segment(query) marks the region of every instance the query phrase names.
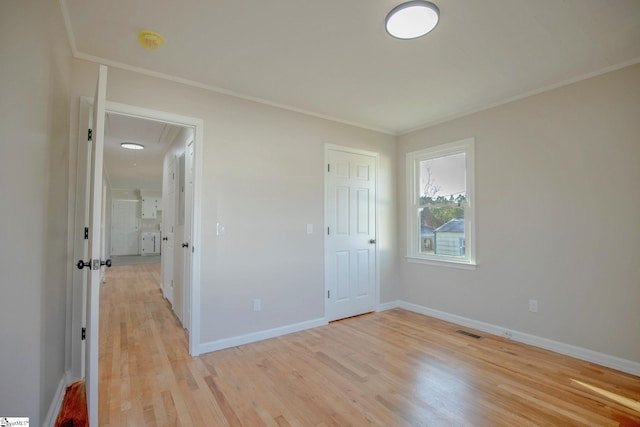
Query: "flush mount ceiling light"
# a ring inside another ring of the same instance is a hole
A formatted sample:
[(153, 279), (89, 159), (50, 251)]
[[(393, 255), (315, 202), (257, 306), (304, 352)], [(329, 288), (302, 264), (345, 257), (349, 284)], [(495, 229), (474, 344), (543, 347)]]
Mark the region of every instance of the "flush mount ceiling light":
[(138, 40), (142, 47), (148, 50), (156, 50), (160, 48), (163, 44), (163, 39), (161, 35), (157, 33), (150, 31), (142, 31), (138, 36)]
[(124, 142), (120, 144), (122, 148), (132, 150), (140, 150), (144, 149), (144, 146), (141, 144), (130, 142)]
[(387, 32), (393, 37), (400, 39), (414, 39), (422, 36), (433, 30), (436, 26), (439, 20), (439, 10), (437, 6), (429, 1), (418, 0), (403, 3), (393, 8), (386, 17), (385, 24)]

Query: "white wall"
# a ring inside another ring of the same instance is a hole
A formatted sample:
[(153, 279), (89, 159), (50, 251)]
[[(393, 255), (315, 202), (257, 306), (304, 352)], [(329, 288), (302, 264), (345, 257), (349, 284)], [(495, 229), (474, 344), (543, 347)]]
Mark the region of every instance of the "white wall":
[[(640, 64), (399, 137), (397, 154), (399, 217), (399, 248), (406, 248), (405, 157), (407, 152), (469, 137), (476, 137), (477, 249), (478, 270), (469, 271), (400, 262), (403, 300), (442, 311), (634, 361), (640, 362), (640, 265), (637, 261), (640, 235)], [(528, 312), (529, 298), (538, 299), (539, 313)]]
[(0, 261), (2, 305), (0, 312), (0, 416), (29, 416), (32, 425), (42, 425), (65, 377), (65, 320), (67, 275), (70, 267), (67, 262), (67, 194), (69, 103), (68, 97), (71, 57), (60, 11), (57, 2), (35, 0), (27, 2), (9, 1), (0, 3), (0, 163), (0, 219)]
[[(395, 150), (393, 137), (374, 132), (336, 123), (118, 69), (111, 67), (109, 71), (107, 100), (204, 119), (204, 128), (202, 204), (201, 339), (202, 343), (324, 317), (323, 253), (324, 191), (324, 143), (332, 143), (380, 152), (380, 237), (382, 302), (397, 299), (397, 283), (395, 249)], [(75, 59), (73, 66), (73, 98), (93, 93), (97, 64)], [(215, 232), (216, 221), (226, 225), (226, 235), (218, 238)], [(252, 298), (262, 298), (262, 312), (252, 312)], [(314, 235), (306, 235), (306, 223), (315, 224)]]

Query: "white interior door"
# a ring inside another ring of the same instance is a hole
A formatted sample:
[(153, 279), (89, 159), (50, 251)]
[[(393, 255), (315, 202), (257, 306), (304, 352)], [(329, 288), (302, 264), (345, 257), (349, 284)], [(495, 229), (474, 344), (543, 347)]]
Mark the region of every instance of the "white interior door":
[[(89, 259), (89, 247), (88, 234), (90, 217), (89, 212), (91, 175), (91, 145), (88, 139), (87, 129), (91, 128), (90, 100), (81, 98), (81, 112), (78, 136), (76, 201), (75, 212), (76, 219), (73, 249), (74, 253), (73, 259), (75, 262)], [(86, 366), (85, 368), (86, 353), (85, 342), (82, 338), (82, 330), (86, 325), (86, 308), (88, 275), (84, 268), (80, 270), (74, 269), (72, 303), (70, 308), (72, 312), (71, 337), (72, 346), (71, 353), (71, 376), (73, 382), (78, 381), (85, 377)]]
[(89, 230), (89, 259), (86, 308), (86, 341), (85, 382), (89, 422), (91, 426), (98, 426), (98, 398), (99, 314), (99, 290), (101, 274), (101, 264), (102, 234), (101, 230), (103, 175), (103, 154), (107, 72), (107, 67), (100, 65), (98, 79), (93, 104), (92, 137), (90, 177), (90, 200), (89, 209), (90, 213)]
[(140, 250), (139, 246), (140, 242), (139, 220), (138, 215), (140, 202), (136, 200), (116, 200), (112, 200), (111, 233), (111, 255), (140, 255)]
[(163, 210), (162, 219), (163, 223), (162, 228), (162, 248), (161, 253), (162, 275), (162, 289), (165, 296), (173, 306), (173, 289), (174, 255), (174, 239), (175, 217), (176, 171), (176, 157), (172, 155), (164, 172), (163, 187)]
[(376, 295), (376, 183), (376, 156), (334, 149), (327, 149), (327, 165), (326, 204), (327, 231), (325, 248), (326, 252), (325, 259), (326, 300), (325, 313), (328, 321), (349, 317), (373, 311), (375, 307)]
[(185, 192), (184, 209), (185, 213), (184, 218), (184, 239), (188, 244), (184, 251), (183, 308), (183, 327), (189, 331), (191, 330), (191, 292), (192, 274), (191, 276), (192, 255), (194, 250), (192, 237), (193, 233), (192, 226), (193, 197), (194, 191), (194, 142), (193, 139), (187, 143), (185, 154)]
[(174, 234), (175, 238), (174, 265), (173, 296), (174, 301), (173, 310), (184, 327), (184, 290), (185, 262), (185, 255), (188, 243), (185, 239), (185, 206), (186, 176), (185, 172), (186, 168), (186, 150), (177, 157), (177, 193), (175, 196), (177, 200), (175, 216), (176, 220), (175, 230)]
[(174, 259), (174, 282), (173, 295), (174, 301), (173, 310), (185, 329), (190, 330), (191, 324), (191, 288), (192, 274), (191, 263), (193, 251), (192, 241), (193, 237), (192, 225), (194, 172), (194, 143), (192, 139), (187, 142), (184, 152), (178, 156), (177, 167), (177, 192), (176, 196), (177, 202), (175, 234), (176, 249)]

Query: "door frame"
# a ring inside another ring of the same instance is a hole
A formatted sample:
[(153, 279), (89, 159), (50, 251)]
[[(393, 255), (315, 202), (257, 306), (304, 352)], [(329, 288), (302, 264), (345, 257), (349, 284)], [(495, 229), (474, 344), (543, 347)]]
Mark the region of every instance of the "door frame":
[(375, 187), (376, 193), (374, 203), (374, 208), (376, 221), (375, 228), (375, 238), (378, 239), (374, 249), (375, 257), (375, 292), (374, 309), (378, 312), (380, 305), (380, 251), (379, 253), (380, 242), (379, 223), (380, 225), (379, 212), (379, 202), (380, 198), (379, 193), (380, 184), (379, 168), (379, 160), (380, 154), (377, 152), (350, 147), (326, 143), (324, 145), (324, 213), (324, 226), (323, 230), (324, 240), (324, 292), (323, 296), (324, 306), (324, 317), (328, 319), (328, 314), (327, 293), (331, 288), (327, 274), (327, 263), (330, 255), (328, 252), (328, 237), (327, 230), (329, 226), (328, 222), (329, 216), (327, 198), (328, 200), (328, 189), (329, 183), (327, 167), (329, 163), (329, 150), (346, 152), (346, 153), (370, 156), (374, 158), (376, 175), (375, 182)]
[[(70, 161), (70, 176), (75, 177), (75, 182), (70, 180), (69, 196), (74, 198), (74, 211), (72, 223), (73, 232), (69, 239), (73, 249), (69, 251), (68, 265), (73, 278), (68, 299), (72, 311), (67, 321), (67, 346), (69, 353), (67, 359), (68, 367), (67, 382), (71, 383), (82, 379), (84, 370), (81, 331), (83, 323), (83, 280), (78, 270), (73, 268), (76, 261), (83, 257), (83, 241), (82, 235), (85, 225), (85, 219), (82, 214), (87, 203), (84, 188), (78, 175), (78, 163), (83, 161), (86, 150), (81, 146), (86, 144), (87, 125), (90, 121), (93, 99), (81, 95), (79, 102), (77, 138), (77, 145), (70, 148), (76, 155), (76, 162)], [(200, 308), (201, 220), (201, 210), (203, 139), (204, 123), (203, 119), (109, 101), (106, 100), (106, 112), (121, 114), (144, 119), (149, 119), (194, 128), (194, 153), (195, 157), (194, 186), (192, 217), (192, 240), (191, 247), (193, 248), (191, 264), (191, 327), (188, 346), (190, 355), (195, 356), (200, 355)]]
[(193, 196), (192, 223), (192, 256), (190, 268), (191, 272), (191, 297), (189, 302), (191, 307), (191, 313), (189, 337), (189, 355), (196, 356), (200, 354), (200, 287), (201, 223), (201, 205), (203, 134), (204, 123), (202, 119), (125, 104), (113, 102), (106, 100), (106, 112), (122, 114), (143, 119), (149, 119), (186, 127), (194, 127), (194, 148), (195, 164)]

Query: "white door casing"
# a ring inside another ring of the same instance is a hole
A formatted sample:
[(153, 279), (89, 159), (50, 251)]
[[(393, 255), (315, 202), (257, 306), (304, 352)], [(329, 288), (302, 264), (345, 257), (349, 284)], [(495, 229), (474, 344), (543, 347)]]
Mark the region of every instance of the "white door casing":
[(375, 310), (377, 301), (376, 189), (377, 178), (377, 154), (343, 147), (327, 146), (326, 153), (327, 162), (325, 199), (326, 207), (325, 266), (325, 316), (328, 321), (354, 316)]
[[(200, 355), (200, 255), (201, 205), (203, 158), (203, 140), (204, 124), (202, 119), (124, 104), (107, 101), (106, 108), (109, 112), (160, 121), (186, 127), (192, 128), (193, 152), (193, 196), (190, 203), (191, 211), (191, 240), (189, 244), (191, 249), (188, 268), (190, 277), (189, 314), (190, 318), (188, 322), (190, 327), (188, 339), (190, 355), (195, 356)], [(175, 227), (174, 232), (174, 257), (181, 249), (182, 242)], [(178, 292), (174, 281), (173, 296), (173, 307), (180, 305), (176, 300)], [(174, 223), (178, 215), (174, 210)], [(177, 278), (177, 272), (172, 275)]]
[(90, 192), (89, 253), (89, 278), (87, 286), (86, 317), (86, 340), (85, 383), (89, 425), (98, 426), (98, 402), (99, 316), (99, 295), (101, 278), (102, 232), (101, 228), (103, 179), (103, 153), (107, 75), (107, 66), (100, 65), (93, 106), (91, 163), (90, 174), (91, 179)]

